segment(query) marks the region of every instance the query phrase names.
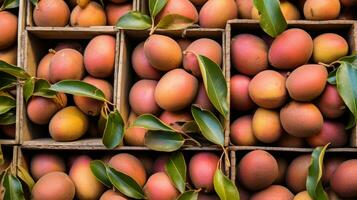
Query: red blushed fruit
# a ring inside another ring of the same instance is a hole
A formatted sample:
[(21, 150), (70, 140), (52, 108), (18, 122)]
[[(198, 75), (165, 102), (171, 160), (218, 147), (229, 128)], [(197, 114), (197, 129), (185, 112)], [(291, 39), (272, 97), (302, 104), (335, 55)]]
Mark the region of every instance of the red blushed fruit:
[(236, 110), (241, 111), (245, 111), (253, 109), (255, 106), (250, 96), (248, 91), (249, 85), (251, 79), (247, 76), (241, 75), (235, 75), (231, 77), (230, 86), (230, 90), (231, 106)]
[(330, 147), (341, 147), (345, 146), (348, 140), (347, 134), (345, 131), (345, 127), (343, 123), (325, 120), (322, 127), (321, 131), (317, 134), (311, 137), (307, 138), (307, 141), (312, 147), (323, 146), (329, 143), (330, 143)]
[(252, 117), (251, 115), (247, 115), (237, 118), (231, 125), (231, 130), (230, 137), (231, 141), (234, 145), (251, 146), (256, 145), (257, 141), (253, 133), (252, 126)]

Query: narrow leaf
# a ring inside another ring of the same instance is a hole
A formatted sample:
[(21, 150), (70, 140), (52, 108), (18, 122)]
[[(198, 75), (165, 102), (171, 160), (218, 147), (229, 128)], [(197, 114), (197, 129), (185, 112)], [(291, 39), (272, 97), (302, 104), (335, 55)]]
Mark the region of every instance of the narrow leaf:
[(160, 131), (175, 132), (175, 130), (170, 126), (161, 121), (160, 119), (153, 115), (149, 114), (143, 114), (136, 118), (137, 119), (133, 122), (132, 126), (137, 127), (146, 128), (144, 129), (151, 130)]
[(204, 137), (211, 142), (215, 144), (223, 146), (224, 144), (224, 131), (222, 126), (220, 122), (216, 117), (216, 116), (209, 111), (207, 110), (202, 109), (194, 105), (191, 108), (192, 115)]
[(328, 76), (328, 81), (327, 79), (328, 83), (329, 83), (333, 85), (336, 85), (336, 74), (337, 70), (335, 68), (334, 70), (330, 72)]
[(217, 169), (214, 176), (214, 188), (221, 200), (230, 200), (234, 199), (235, 200), (239, 200), (240, 198), (240, 196), (237, 188), (234, 183), (221, 172), (221, 170)]
[(1, 76), (0, 83), (0, 91), (11, 88), (15, 86), (17, 82), (17, 78), (9, 74), (2, 72), (0, 72), (0, 78)]
[(25, 101), (28, 102), (28, 101), (32, 95), (34, 91), (35, 87), (35, 79), (33, 78), (31, 78), (26, 80), (23, 86), (23, 93)]
[(0, 115), (0, 125), (8, 125), (15, 124), (16, 122), (16, 109), (11, 109), (11, 110), (5, 113)]
[(149, 0), (149, 8), (150, 14), (152, 18), (155, 18), (158, 13), (164, 8), (168, 1), (169, 0)]
[(184, 144), (184, 140), (183, 136), (179, 133), (172, 132), (156, 131), (148, 131), (145, 135), (145, 145), (149, 148), (156, 151), (168, 152), (172, 152), (177, 150)]
[(33, 96), (39, 96), (47, 98), (55, 98), (57, 93), (57, 92), (48, 89), (52, 86), (51, 85), (47, 80), (43, 79), (37, 79), (35, 83), (34, 92), (33, 91)]
[(313, 199), (318, 200), (328, 200), (327, 193), (323, 190), (322, 181), (321, 179), (323, 174), (323, 163), (325, 152), (329, 144), (328, 144), (323, 147), (318, 147), (313, 150), (311, 157), (311, 163), (309, 167), (308, 175), (306, 183), (306, 187), (309, 194)]
[(222, 71), (220, 67), (214, 62), (208, 58), (204, 56), (200, 55), (197, 55), (197, 57), (205, 88), (208, 96), (210, 100), (216, 109), (226, 118), (228, 117), (228, 113), (229, 109), (227, 99), (227, 84)]
[(30, 0), (33, 5), (36, 6), (37, 6), (39, 0)]
[(277, 36), (285, 30), (287, 26), (287, 23), (281, 11), (280, 6), (279, 0), (272, 0), (268, 1), (264, 0), (254, 0), (254, 6), (256, 7), (260, 14), (260, 25), (263, 30), (269, 35), (272, 37), (276, 37)]
[(129, 197), (136, 199), (144, 199), (146, 198), (144, 193), (141, 187), (136, 183), (134, 179), (133, 179), (129, 176), (123, 173), (119, 172), (114, 169), (110, 167), (107, 167), (106, 170), (107, 176), (108, 174), (109, 179), (115, 188), (117, 189), (123, 194)]
[(109, 113), (108, 118), (102, 139), (103, 143), (106, 147), (111, 149), (116, 147), (122, 142), (124, 135), (124, 127), (125, 125), (123, 120), (120, 114), (117, 109), (116, 110)]
[(19, 181), (17, 177), (14, 176), (9, 172), (4, 175), (4, 179), (3, 185), (5, 189), (4, 198), (4, 199), (9, 200), (23, 200), (25, 199), (22, 186), (20, 181)]
[(2, 8), (1, 6), (1, 10), (4, 10), (11, 9), (19, 7), (19, 0), (5, 0), (3, 3)]
[(198, 198), (198, 193), (197, 191), (189, 190), (191, 191), (187, 191), (180, 195), (177, 199), (178, 200), (197, 200)]
[(92, 162), (91, 160), (90, 167), (93, 174), (97, 179), (99, 181), (102, 183), (107, 187), (112, 187), (112, 185), (107, 175), (106, 171), (106, 167), (103, 161), (99, 160), (93, 160)]
[(130, 11), (119, 19), (116, 25), (116, 27), (125, 29), (138, 30), (145, 30), (150, 28), (151, 26), (151, 20), (149, 16), (147, 15), (145, 15), (137, 11)]
[(1, 60), (0, 61), (0, 72), (4, 72), (8, 74), (16, 77), (21, 79), (25, 79), (25, 80), (30, 78), (32, 77), (21, 68), (7, 63)]
[(17, 166), (18, 170), (18, 176), (21, 180), (25, 182), (30, 190), (31, 191), (35, 183), (33, 179), (29, 173), (26, 169), (20, 166)]
[(14, 98), (7, 96), (0, 96), (0, 115), (4, 114), (9, 111), (13, 108), (17, 107), (16, 106), (16, 102)]
[(177, 153), (173, 153), (169, 158), (165, 166), (166, 173), (168, 174), (171, 180), (174, 184), (177, 189), (182, 193), (186, 192), (185, 191), (186, 179), (186, 164), (185, 159), (182, 153), (180, 152), (175, 152)]
[(77, 80), (63, 80), (51, 86), (49, 89), (50, 90), (57, 92), (61, 92), (74, 95), (87, 97), (101, 101), (106, 101), (105, 98), (104, 94), (101, 90), (94, 86), (85, 82)]
[(193, 20), (184, 16), (177, 14), (169, 14), (171, 15), (167, 15), (160, 20), (157, 26), (157, 28), (171, 30), (178, 30), (185, 29), (191, 26), (194, 22)]

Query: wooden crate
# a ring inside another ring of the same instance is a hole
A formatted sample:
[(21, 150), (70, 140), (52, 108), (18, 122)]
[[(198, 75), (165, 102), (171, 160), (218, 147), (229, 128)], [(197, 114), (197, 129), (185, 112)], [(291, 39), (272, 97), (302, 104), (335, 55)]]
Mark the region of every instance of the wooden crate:
[(5, 162), (11, 164), (10, 168), (11, 172), (16, 173), (17, 160), (17, 156), (18, 148), (17, 146), (9, 145), (2, 145), (1, 147), (2, 149)]
[[(321, 21), (294, 20), (289, 20), (288, 23), (288, 28), (300, 28), (305, 30), (313, 36), (324, 33), (328, 32), (337, 33), (345, 38), (348, 43), (350, 48), (349, 52), (351, 53), (357, 51), (357, 26), (355, 21), (343, 20)], [(230, 44), (231, 42), (231, 38), (238, 34), (243, 33), (247, 33), (254, 34), (259, 36), (263, 35), (263, 32), (259, 25), (259, 22), (256, 20), (247, 20), (238, 19), (234, 20), (230, 20), (226, 27), (226, 65), (227, 63), (226, 72), (226, 76), (228, 80), (228, 87), (230, 87), (230, 80), (233, 67), (231, 61), (231, 48)], [(356, 137), (357, 133), (356, 128), (352, 128), (351, 133), (350, 146), (355, 147), (357, 146), (357, 141)], [(231, 111), (230, 118), (234, 112), (238, 113), (238, 111)], [(229, 142), (230, 146), (234, 146), (233, 144)], [(267, 143), (266, 146), (270, 146)]]

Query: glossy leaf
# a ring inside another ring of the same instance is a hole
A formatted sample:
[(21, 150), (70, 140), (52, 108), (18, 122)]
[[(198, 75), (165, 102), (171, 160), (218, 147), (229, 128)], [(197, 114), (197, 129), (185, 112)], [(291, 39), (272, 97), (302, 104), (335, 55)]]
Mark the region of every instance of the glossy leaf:
[(149, 8), (150, 14), (152, 18), (156, 18), (154, 17), (164, 8), (168, 1), (169, 0), (149, 0)]
[(322, 183), (323, 167), (323, 163), (325, 152), (329, 144), (328, 144), (323, 147), (318, 147), (313, 150), (311, 157), (311, 163), (309, 167), (307, 180), (306, 183), (306, 187), (309, 194), (313, 199), (318, 200), (328, 200), (328, 197), (326, 193), (323, 189)]
[(335, 68), (334, 70), (330, 72), (328, 76), (328, 80), (327, 80), (329, 84), (336, 85), (336, 74), (337, 70)]
[(17, 168), (18, 168), (18, 172), (17, 176), (24, 182), (25, 182), (30, 190), (31, 191), (35, 183), (33, 179), (29, 173), (26, 169), (18, 165)]
[(31, 78), (26, 80), (23, 86), (23, 93), (25, 101), (28, 102), (28, 101), (32, 95), (34, 91), (35, 87), (35, 79), (33, 78)]
[(123, 173), (116, 171), (114, 168), (108, 167), (106, 169), (107, 176), (108, 174), (109, 179), (115, 188), (117, 189), (123, 194), (129, 197), (136, 199), (142, 199), (146, 198), (144, 192), (138, 183), (136, 183), (134, 179), (133, 179), (129, 176)]
[(198, 193), (197, 191), (189, 190), (191, 191), (187, 191), (180, 195), (177, 199), (178, 200), (197, 200), (198, 198)]
[(177, 14), (169, 14), (171, 15), (167, 15), (161, 19), (157, 25), (157, 28), (171, 30), (178, 30), (185, 29), (191, 26), (194, 22), (193, 20), (184, 16)]
[(3, 185), (5, 189), (4, 198), (4, 199), (9, 200), (23, 200), (25, 199), (22, 186), (20, 181), (18, 180), (19, 179), (10, 173), (8, 172), (4, 175), (4, 179)]
[(37, 79), (35, 83), (34, 92), (33, 91), (33, 96), (39, 96), (47, 98), (55, 98), (57, 93), (57, 92), (49, 90), (49, 89), (51, 86), (51, 85), (47, 80), (41, 79)]
[(49, 89), (50, 90), (57, 92), (61, 92), (74, 95), (87, 97), (101, 101), (106, 101), (105, 98), (104, 94), (101, 90), (94, 86), (85, 82), (77, 80), (64, 80), (52, 85)]
[(279, 0), (268, 0), (270, 1), (262, 0), (253, 0), (254, 4), (260, 14), (260, 25), (263, 30), (269, 35), (272, 37), (276, 37), (277, 36), (285, 30), (287, 26), (287, 23), (282, 13), (280, 8), (280, 4)]
[(214, 62), (208, 58), (204, 56), (201, 55), (197, 55), (197, 60), (198, 58), (199, 65), (203, 80), (204, 85), (208, 96), (211, 102), (214, 106), (221, 114), (225, 118), (227, 118), (229, 109), (227, 99), (227, 90), (228, 92), (227, 84), (222, 71), (220, 67)]
[(147, 15), (145, 15), (137, 11), (130, 11), (119, 19), (116, 25), (116, 27), (125, 29), (138, 30), (145, 30), (151, 28), (151, 18)]
[(7, 63), (1, 60), (0, 61), (0, 72), (3, 72), (16, 77), (21, 79), (25, 79), (25, 80), (30, 78), (32, 77), (21, 68)]
[(15, 86), (17, 82), (17, 78), (9, 74), (2, 72), (0, 72), (0, 78), (1, 76), (0, 83), (0, 91), (11, 88)]
[(220, 122), (215, 115), (210, 112), (210, 111), (202, 109), (194, 105), (191, 108), (192, 115), (198, 126), (202, 134), (206, 139), (215, 144), (222, 146), (224, 145), (224, 130)]
[(233, 182), (220, 171), (222, 170), (217, 169), (214, 176), (214, 188), (221, 200), (230, 200), (234, 199), (235, 200), (239, 200), (240, 198), (240, 196), (237, 188)]
[(186, 179), (186, 170), (187, 172), (185, 158), (181, 152), (174, 152), (169, 158), (165, 166), (166, 173), (168, 174), (171, 180), (174, 184), (177, 189), (182, 193), (186, 192), (185, 191)]
[(118, 110), (116, 110), (109, 113), (104, 132), (103, 137), (102, 139), (103, 143), (106, 147), (111, 149), (116, 147), (122, 142), (124, 135), (124, 127), (125, 125), (123, 120)]
[(133, 122), (132, 126), (136, 127), (140, 127), (149, 130), (162, 131), (175, 132), (175, 130), (171, 127), (160, 120), (160, 119), (153, 115), (149, 114), (145, 114), (138, 116), (134, 122)]
[(145, 135), (145, 145), (149, 148), (156, 151), (168, 152), (172, 152), (177, 150), (183, 145), (185, 140), (184, 140), (183, 136), (179, 133), (172, 132), (156, 131), (148, 131)]
[(15, 8), (19, 7), (19, 0), (5, 0), (2, 5), (1, 9), (0, 10), (12, 9)]
[(16, 109), (11, 109), (11, 110), (5, 113), (0, 115), (0, 125), (8, 125), (15, 124), (16, 122)]
[(99, 160), (93, 160), (92, 162), (91, 160), (90, 167), (93, 174), (97, 179), (99, 181), (109, 188), (113, 186), (112, 185), (107, 175), (106, 170), (106, 166), (103, 161)]
[(8, 96), (4, 96), (0, 95), (0, 115), (4, 114), (9, 111), (13, 108), (17, 107), (16, 106), (16, 102), (14, 98)]
[(196, 133), (200, 131), (200, 130), (196, 122), (194, 121), (190, 121), (186, 122), (183, 124), (181, 128), (184, 133)]
[(357, 55), (348, 55), (350, 56), (346, 56), (339, 59), (340, 62), (346, 62), (350, 63), (356, 67), (357, 67)]

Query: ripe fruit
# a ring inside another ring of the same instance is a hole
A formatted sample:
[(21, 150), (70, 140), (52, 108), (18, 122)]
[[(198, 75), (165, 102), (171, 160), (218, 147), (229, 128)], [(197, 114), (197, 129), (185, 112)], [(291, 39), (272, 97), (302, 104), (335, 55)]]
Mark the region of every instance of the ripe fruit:
[(299, 137), (309, 137), (319, 133), (321, 131), (323, 123), (323, 118), (319, 110), (314, 104), (310, 103), (304, 103), (292, 101), (283, 107), (280, 112), (280, 117), (282, 125), (285, 131), (294, 136)]
[(55, 113), (62, 108), (66, 106), (67, 102), (67, 98), (65, 94), (61, 93), (60, 98), (52, 99), (37, 96), (33, 96), (30, 100), (27, 106), (27, 115), (28, 117), (33, 123), (41, 125), (47, 124)]
[(327, 84), (324, 91), (317, 101), (317, 105), (319, 109), (324, 116), (328, 118), (337, 118), (343, 115), (346, 109), (346, 105), (344, 103), (335, 86), (328, 84)]
[(250, 199), (251, 200), (268, 200), (272, 199), (277, 200), (293, 200), (294, 196), (287, 188), (279, 185), (273, 185), (261, 191), (254, 194)]
[(313, 50), (313, 59), (315, 63), (317, 63), (322, 62), (328, 64), (339, 59), (340, 58), (347, 55), (349, 49), (347, 41), (344, 38), (337, 34), (331, 33), (326, 33), (318, 36), (313, 40), (314, 45)]
[(129, 176), (135, 180), (142, 187), (145, 183), (147, 178), (145, 169), (142, 163), (139, 159), (134, 156), (127, 153), (121, 153), (112, 157), (108, 163), (108, 164), (116, 170), (125, 174)]
[(133, 9), (132, 4), (131, 2), (124, 4), (120, 4), (108, 3), (106, 7), (106, 11), (107, 21), (108, 25), (114, 26), (120, 18), (121, 17)]
[(77, 108), (78, 107), (73, 106), (69, 106), (69, 107), (64, 108), (56, 113), (52, 118), (49, 124), (49, 132), (52, 138), (56, 141), (62, 142), (67, 141), (71, 141), (76, 140), (83, 136), (86, 132), (88, 128), (88, 125), (89, 121), (86, 115)]
[(106, 25), (106, 15), (104, 10), (101, 5), (96, 2), (92, 1), (84, 8), (79, 7), (81, 6), (77, 6), (72, 10), (70, 18), (70, 22), (72, 26), (86, 27), (95, 26), (102, 26)]
[(195, 188), (201, 188), (205, 191), (210, 193), (213, 189), (213, 178), (219, 161), (219, 157), (212, 153), (203, 152), (205, 153), (198, 153), (194, 155), (191, 159), (189, 163), (189, 172), (191, 180)]
[(288, 91), (291, 98), (298, 101), (310, 101), (314, 99), (320, 95), (323, 91), (325, 87), (327, 81), (328, 73), (326, 67), (321, 65), (311, 64), (307, 64), (309, 65), (304, 65), (294, 70), (288, 77), (286, 81), (286, 87)]
[(293, 69), (299, 66), (306, 64), (310, 58), (312, 54), (313, 50), (313, 42), (311, 37), (308, 33), (301, 29), (293, 28), (294, 29), (289, 29), (285, 31), (276, 38), (273, 42), (271, 46), (269, 52), (269, 56), (268, 54), (270, 64), (279, 69)]
[(50, 64), (52, 59), (55, 54), (56, 53), (50, 52), (49, 52), (42, 58), (37, 68), (37, 70), (36, 77), (44, 79), (50, 81), (49, 76)]
[(158, 105), (162, 108), (169, 111), (177, 111), (185, 108), (191, 104), (194, 100), (197, 94), (198, 88), (198, 82), (196, 78), (182, 69), (175, 69), (166, 73), (159, 81), (156, 87), (155, 92), (155, 99)]
[(248, 76), (240, 75), (235, 75), (231, 77), (230, 84), (230, 98), (231, 106), (236, 110), (241, 111), (245, 111), (253, 109), (255, 105), (249, 95), (248, 88), (249, 88), (249, 84), (251, 80)]
[(332, 158), (325, 158), (324, 165), (324, 170), (322, 178), (323, 182), (325, 185), (329, 185), (330, 182), (332, 177), (335, 172), (335, 171), (339, 166), (339, 165), (345, 161), (345, 159), (341, 157), (334, 157)]
[(168, 0), (168, 1), (164, 8), (157, 16), (157, 19), (156, 17), (157, 22), (161, 20), (166, 16), (168, 15), (175, 14), (181, 15), (189, 19), (191, 19), (195, 24), (198, 20), (198, 14), (197, 10), (193, 4), (188, 0)]
[(178, 39), (177, 42), (180, 47), (182, 52), (186, 50), (186, 48), (190, 45), (192, 41), (188, 39)]
[(232, 61), (235, 68), (240, 72), (246, 75), (255, 75), (260, 72), (268, 68), (268, 48), (265, 42), (257, 36), (249, 34), (241, 34), (236, 36), (232, 40), (231, 46), (232, 52)]
[(340, 12), (340, 6), (341, 8), (340, 1), (338, 0), (306, 0), (305, 4), (303, 9), (305, 18), (309, 20), (332, 20), (337, 18)]
[(115, 56), (115, 38), (110, 35), (100, 35), (95, 37), (90, 41), (85, 50), (84, 55), (84, 61), (85, 67), (88, 73), (93, 76), (99, 78), (104, 78), (112, 75), (114, 70)]
[(330, 147), (342, 147), (347, 144), (348, 138), (348, 137), (345, 131), (345, 128), (343, 123), (331, 121), (324, 121), (321, 131), (315, 135), (311, 137), (307, 138), (307, 141), (312, 147), (323, 146), (329, 143), (330, 143)]
[[(86, 97), (73, 95), (75, 96), (73, 98), (76, 105), (80, 110), (86, 114), (91, 116), (95, 116), (99, 115), (102, 107), (103, 106), (103, 102), (101, 101)], [(108, 82), (104, 80), (95, 78), (90, 76), (88, 76), (83, 79), (83, 82), (90, 84), (96, 87), (101, 90), (104, 94), (105, 98), (109, 101), (112, 101), (113, 95), (113, 89), (112, 85)]]
[(206, 109), (212, 111), (214, 110), (214, 107), (211, 102), (207, 94), (205, 87), (203, 83), (200, 83), (196, 98), (193, 104), (196, 104), (200, 106), (201, 108)]
[(166, 111), (162, 112), (159, 118), (160, 120), (174, 128), (174, 129), (181, 130), (181, 126), (178, 124), (175, 123), (182, 123), (186, 122), (191, 121), (193, 120), (191, 115), (190, 112), (184, 111), (171, 112), (169, 111)]
[(13, 14), (9, 12), (5, 11), (1, 11), (0, 14), (0, 30), (1, 34), (0, 41), (0, 50), (6, 49), (7, 48), (14, 44), (16, 41), (17, 35), (17, 31), (18, 17)]
[(65, 164), (62, 158), (59, 157), (55, 155), (49, 154), (36, 154), (31, 160), (31, 166), (30, 168), (32, 177), (36, 180), (40, 179), (43, 176), (48, 173), (57, 171), (58, 172), (65, 172)]
[(34, 7), (33, 14), (33, 19), (36, 26), (51, 27), (63, 27), (67, 25), (69, 20), (70, 15), (70, 11), (69, 8), (64, 0), (40, 0), (35, 8)]
[(47, 174), (42, 177), (37, 181), (32, 190), (32, 198), (35, 200), (71, 200), (74, 198), (75, 194), (75, 187), (69, 176), (62, 172), (52, 172)]
[(150, 176), (150, 177), (145, 185), (144, 190), (145, 193), (148, 199), (149, 200), (175, 200), (179, 195), (179, 193), (173, 184), (168, 176), (163, 172), (159, 172)]
[(288, 165), (288, 162), (284, 159), (280, 157), (276, 159), (278, 164), (278, 167), (279, 171), (277, 179), (274, 182), (274, 184), (281, 184), (285, 183), (285, 178)]
[[(64, 40), (66, 41), (62, 41), (57, 44), (54, 50), (54, 52), (60, 51), (60, 50), (68, 48), (76, 50), (80, 52), (81, 53), (83, 53), (84, 50), (82, 44), (78, 42), (71, 40)], [(49, 52), (53, 52), (50, 48)]]
[(280, 7), (284, 17), (287, 20), (299, 20), (301, 17), (298, 8), (293, 4), (287, 1), (285, 1), (280, 3)]
[(275, 181), (278, 176), (279, 171), (278, 170), (278, 164), (274, 157), (266, 151), (260, 150), (255, 150), (250, 152), (243, 157), (239, 163), (238, 168), (238, 179), (243, 186), (250, 190), (254, 191), (263, 189), (269, 186)]
[(90, 1), (91, 0), (77, 0), (77, 5), (78, 5), (82, 8), (86, 7)]
[(160, 110), (160, 109), (155, 100), (155, 95), (154, 97), (156, 87), (158, 82), (153, 80), (148, 80), (142, 79), (144, 80), (140, 80), (133, 85), (130, 91), (129, 96), (129, 102), (132, 110), (138, 115), (140, 115), (146, 113), (157, 114)]
[(4, 61), (10, 64), (15, 65), (17, 64), (17, 47), (15, 44), (14, 46), (0, 51), (0, 60)]
[(169, 158), (167, 155), (159, 155), (161, 156), (157, 157), (153, 165), (152, 170), (153, 173), (161, 172), (165, 172), (165, 167), (167, 162)]
[(277, 111), (265, 109), (263, 108), (258, 108), (255, 112), (253, 116), (252, 123), (252, 127), (254, 135), (258, 140), (264, 143), (272, 143), (278, 140), (281, 135), (282, 135), (283, 131), (283, 130), (280, 123), (279, 114)]
[(182, 52), (180, 47), (176, 41), (169, 37), (168, 36), (153, 34), (145, 41), (144, 48), (144, 52), (146, 57), (151, 65), (155, 68), (162, 71), (167, 71), (180, 67), (182, 60)]
[(286, 97), (286, 93), (285, 82), (286, 80), (284, 76), (277, 72), (272, 70), (265, 70), (256, 75), (249, 83), (249, 95), (253, 101), (258, 105), (264, 108), (268, 108), (270, 109), (277, 108), (284, 104)]
[(310, 196), (307, 191), (303, 191), (301, 192), (296, 195), (295, 196), (293, 200), (313, 200)]
[(75, 158), (71, 166), (71, 168), (69, 172), (69, 175), (75, 186), (76, 194), (77, 198), (80, 199), (98, 199), (102, 193), (104, 189), (102, 183), (98, 181), (96, 177), (93, 174), (90, 167), (90, 163), (92, 160), (90, 157), (86, 156), (80, 156)]
[(134, 121), (137, 117), (137, 115), (133, 112), (131, 112), (129, 116), (128, 123), (129, 127), (127, 128), (125, 132), (124, 137), (125, 144), (133, 146), (144, 146), (144, 140), (146, 132), (147, 132), (146, 129), (142, 128), (134, 127), (130, 127)]
[(51, 60), (49, 70), (49, 78), (51, 83), (55, 83), (59, 81), (64, 80), (71, 79), (78, 80), (82, 79), (83, 75), (84, 75), (85, 71), (83, 64), (83, 57), (81, 53), (73, 49), (64, 49), (55, 53)]
[(239, 18), (247, 19), (251, 19), (251, 11), (253, 7), (253, 0), (236, 0), (236, 3), (238, 8), (238, 12)]
[(153, 67), (154, 66), (151, 66), (148, 60), (145, 55), (144, 50), (144, 42), (143, 42), (139, 44), (138, 44), (133, 51), (131, 59), (133, 69), (139, 77), (140, 78), (144, 79), (148, 79), (159, 80), (161, 76), (161, 72)]
[(356, 198), (357, 196), (357, 189), (356, 191), (357, 185), (357, 161), (356, 159), (352, 159), (342, 163), (336, 170), (334, 174), (332, 176), (330, 183), (332, 190), (339, 196), (345, 198)]
[(304, 139), (299, 137), (296, 137), (292, 135), (285, 133), (281, 136), (281, 137), (277, 144), (277, 146), (284, 147), (293, 147), (300, 148), (304, 146)]
[(237, 18), (238, 14), (238, 10), (236, 4), (234, 0), (208, 0), (203, 6), (200, 11), (199, 14), (199, 25), (203, 28), (225, 28), (226, 24), (227, 21), (233, 19)]
[(187, 71), (191, 71), (193, 75), (197, 77), (201, 77), (201, 73), (196, 55), (194, 54), (201, 55), (207, 57), (218, 65), (220, 66), (222, 61), (222, 48), (220, 44), (215, 41), (211, 39), (206, 38), (202, 38), (192, 42), (186, 49), (186, 53), (184, 54), (183, 61), (183, 66)]
[(307, 154), (306, 155), (302, 155), (295, 158), (290, 164), (287, 170), (286, 179), (286, 183), (289, 188), (294, 192), (297, 193), (306, 190), (306, 181), (308, 173), (308, 169), (310, 165), (311, 161), (311, 156)]
[(231, 125), (230, 139), (233, 144), (236, 145), (247, 146), (251, 146), (256, 145), (257, 141), (253, 133), (252, 126), (252, 116), (250, 115), (246, 115), (236, 119)]
[(102, 194), (102, 195), (99, 200), (128, 200), (127, 198), (119, 193), (114, 191), (110, 189), (108, 190)]

